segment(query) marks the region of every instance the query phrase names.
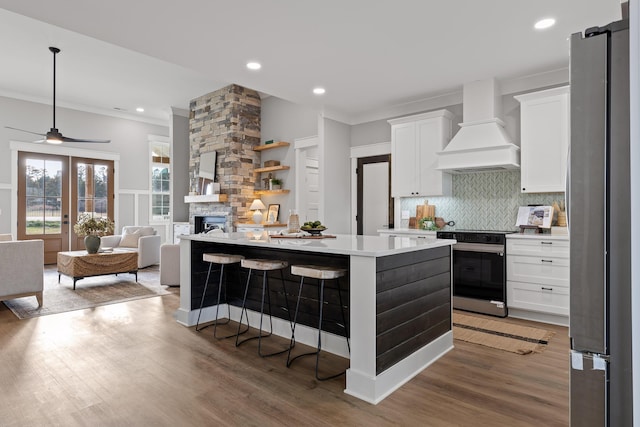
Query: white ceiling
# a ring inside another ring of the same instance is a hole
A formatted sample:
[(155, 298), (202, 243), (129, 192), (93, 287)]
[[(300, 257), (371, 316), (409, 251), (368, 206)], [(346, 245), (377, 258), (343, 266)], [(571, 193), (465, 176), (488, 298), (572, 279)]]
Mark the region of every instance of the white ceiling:
[[(620, 0), (459, 0), (455, 1), (399, 0), (326, 0), (315, 2), (300, 0), (132, 0), (112, 0), (94, 3), (84, 0), (0, 0), (0, 95), (38, 101), (51, 102), (52, 61), (48, 46), (59, 46), (57, 105), (98, 112), (122, 108), (135, 115), (137, 105), (147, 109), (141, 116), (165, 125), (171, 107), (187, 109), (189, 100), (232, 83), (325, 111), (328, 116), (353, 124), (377, 118), (398, 107), (448, 93), (459, 92), (465, 82), (493, 77), (503, 82), (568, 67), (570, 34), (592, 26), (603, 25), (620, 18)], [(549, 16), (556, 18), (558, 25), (544, 32), (533, 30), (534, 21)], [(245, 69), (248, 60), (258, 60), (264, 67), (258, 72)], [(319, 98), (310, 92), (315, 85), (326, 87), (327, 93)]]

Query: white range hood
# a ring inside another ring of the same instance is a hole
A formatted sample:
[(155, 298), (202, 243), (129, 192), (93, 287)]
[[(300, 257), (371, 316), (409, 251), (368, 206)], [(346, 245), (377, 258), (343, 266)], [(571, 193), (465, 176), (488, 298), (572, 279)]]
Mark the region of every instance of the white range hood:
[(464, 122), (460, 124), (460, 129), (443, 151), (437, 153), (438, 157), (436, 169), (453, 173), (465, 173), (514, 169), (520, 169), (520, 148), (512, 143), (504, 128), (504, 122), (498, 118), (501, 114), (501, 104), (500, 95), (494, 79), (489, 79), (465, 84), (463, 88), (463, 118)]

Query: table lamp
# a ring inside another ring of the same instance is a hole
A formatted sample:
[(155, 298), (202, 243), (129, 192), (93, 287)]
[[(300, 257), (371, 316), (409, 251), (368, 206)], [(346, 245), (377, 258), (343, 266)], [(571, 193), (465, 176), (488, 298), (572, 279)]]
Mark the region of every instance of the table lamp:
[(254, 223), (259, 224), (262, 222), (263, 216), (261, 210), (266, 209), (266, 207), (260, 199), (255, 199), (252, 203), (249, 209), (254, 211), (253, 215), (253, 219)]

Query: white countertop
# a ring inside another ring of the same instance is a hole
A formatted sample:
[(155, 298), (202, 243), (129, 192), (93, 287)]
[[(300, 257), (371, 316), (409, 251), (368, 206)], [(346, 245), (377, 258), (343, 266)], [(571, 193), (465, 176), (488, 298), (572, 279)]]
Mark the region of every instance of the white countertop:
[(526, 234), (514, 233), (506, 235), (506, 239), (517, 239), (546, 240), (569, 241), (569, 235), (563, 235), (541, 234)]
[(273, 238), (260, 235), (260, 239), (248, 238), (249, 233), (220, 233), (218, 234), (194, 234), (181, 236), (182, 240), (209, 242), (281, 249), (289, 249), (308, 252), (375, 257), (391, 255), (452, 245), (457, 242), (454, 240), (448, 239), (401, 237), (375, 236), (336, 235), (336, 238), (316, 239), (286, 239)]

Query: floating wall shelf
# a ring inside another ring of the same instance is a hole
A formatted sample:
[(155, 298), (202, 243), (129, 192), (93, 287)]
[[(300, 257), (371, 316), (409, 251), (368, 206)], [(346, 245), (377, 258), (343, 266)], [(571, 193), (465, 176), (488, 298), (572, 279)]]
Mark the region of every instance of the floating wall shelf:
[(277, 148), (283, 147), (287, 147), (291, 144), (289, 142), (279, 141), (270, 144), (266, 144), (257, 146), (252, 149), (255, 151), (260, 151)]
[(255, 189), (254, 194), (259, 195), (270, 195), (287, 194), (291, 191), (287, 189), (281, 189), (279, 190), (256, 190)]
[(262, 173), (278, 171), (283, 170), (289, 170), (291, 166), (279, 165), (278, 166), (274, 166), (259, 168), (254, 169), (254, 173)]

